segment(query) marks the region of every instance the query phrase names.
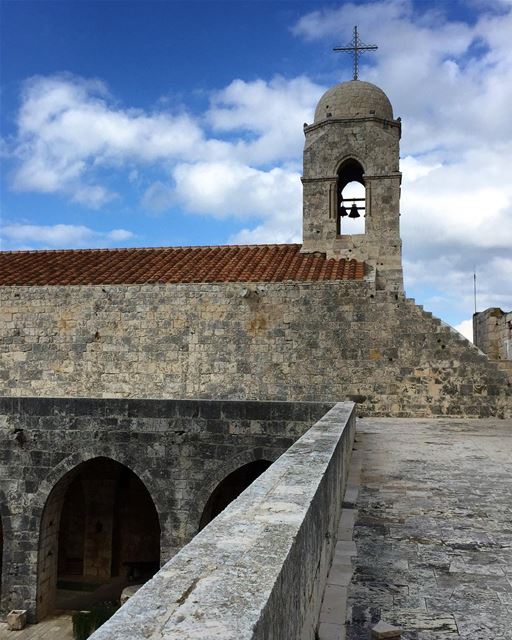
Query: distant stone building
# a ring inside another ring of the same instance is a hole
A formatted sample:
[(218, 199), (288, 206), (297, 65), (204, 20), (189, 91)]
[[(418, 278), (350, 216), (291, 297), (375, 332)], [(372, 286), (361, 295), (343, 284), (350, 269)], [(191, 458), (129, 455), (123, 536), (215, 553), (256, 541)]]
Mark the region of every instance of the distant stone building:
[(482, 312), (475, 313), (473, 317), (473, 340), (475, 345), (488, 355), (489, 358), (497, 363), (500, 368), (507, 371), (512, 375), (512, 311), (508, 312), (504, 312), (499, 308), (490, 308)]
[[(262, 470), (301, 434), (317, 405), (300, 405), (296, 413), (267, 401), (327, 403), (348, 398), (358, 402), (360, 414), (402, 416), (512, 416), (511, 379), (466, 339), (404, 296), (401, 259), (399, 143), (401, 127), (384, 92), (372, 84), (355, 80), (334, 86), (320, 99), (313, 124), (304, 126), (304, 245), (281, 245), (5, 252), (0, 255), (1, 390), (0, 449), (6, 474), (0, 480), (0, 503), (3, 535), (2, 608), (29, 608), (32, 616), (43, 617), (55, 607), (57, 584), (61, 590), (89, 577), (100, 581), (139, 572), (142, 576), (188, 541), (220, 507), (208, 501), (214, 493), (224, 501), (235, 493), (221, 482), (244, 486)], [(254, 403), (217, 405), (212, 400), (264, 401), (264, 410)], [(144, 530), (128, 504), (135, 504), (149, 528)], [(350, 233), (351, 222), (364, 222), (364, 232)]]

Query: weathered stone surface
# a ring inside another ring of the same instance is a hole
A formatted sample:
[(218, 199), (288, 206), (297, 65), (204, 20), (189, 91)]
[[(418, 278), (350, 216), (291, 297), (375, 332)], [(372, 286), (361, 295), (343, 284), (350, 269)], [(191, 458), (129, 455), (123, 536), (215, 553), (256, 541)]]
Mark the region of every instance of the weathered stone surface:
[[(209, 284), (72, 287), (0, 287), (0, 305), (13, 319), (1, 324), (0, 333), (6, 337), (0, 349), (0, 364), (9, 374), (0, 384), (5, 395), (37, 396), (230, 398), (236, 399), (332, 401), (346, 398), (358, 401), (363, 415), (427, 416), (434, 415), (508, 415), (512, 410), (512, 394), (508, 378), (474, 347), (401, 295), (375, 291), (374, 284), (348, 282), (250, 284), (259, 295), (246, 299), (241, 297), (241, 284)], [(378, 361), (371, 357), (376, 349), (382, 356)]]
[(121, 594), (120, 600), (120, 604), (122, 605), (126, 603), (142, 586), (142, 584), (137, 584), (139, 585), (132, 585), (124, 588)]
[(313, 640), (317, 626), (323, 586), (333, 553), (335, 535), (352, 446), (355, 423), (351, 405), (337, 404), (304, 435), (217, 518), (204, 529), (128, 601), (113, 618), (91, 636), (91, 640), (109, 640), (116, 638), (135, 640), (157, 636), (162, 639), (241, 640), (247, 639)]
[(348, 640), (367, 640), (370, 629), (381, 619), (403, 629), (402, 640), (511, 640), (512, 616), (509, 597), (512, 593), (512, 532), (510, 528), (510, 498), (512, 491), (512, 420), (404, 420), (371, 418), (359, 421), (355, 445), (363, 462), (354, 533), (358, 554), (353, 560), (354, 575), (348, 591), (349, 601), (347, 635)]

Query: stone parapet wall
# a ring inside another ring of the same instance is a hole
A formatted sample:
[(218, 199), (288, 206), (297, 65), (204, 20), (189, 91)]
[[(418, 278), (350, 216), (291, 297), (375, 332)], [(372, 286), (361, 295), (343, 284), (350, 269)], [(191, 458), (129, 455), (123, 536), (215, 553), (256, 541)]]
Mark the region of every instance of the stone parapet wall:
[[(29, 609), (33, 621), (36, 608), (38, 577), (41, 590), (55, 581), (55, 567), (48, 558), (56, 558), (56, 542), (41, 534), (43, 511), (49, 497), (59, 491), (60, 483), (82, 463), (99, 457), (108, 458), (124, 465), (138, 476), (148, 491), (158, 514), (161, 530), (161, 558), (165, 562), (197, 533), (202, 513), (210, 495), (224, 478), (245, 464), (259, 460), (274, 461), (296, 441), (313, 423), (330, 409), (333, 403), (303, 403), (190, 400), (153, 400), (28, 398), (0, 398), (0, 511), (4, 545), (0, 610)], [(61, 513), (46, 515), (56, 523)]]
[(470, 343), (398, 293), (377, 291), (371, 282), (303, 282), (100, 286), (0, 287), (1, 326), (0, 388), (5, 395), (205, 398), (331, 401), (335, 399), (352, 399), (360, 403), (360, 411), (366, 415), (422, 416), (439, 415), (468, 416), (511, 415), (512, 403), (509, 378)]
[(126, 640), (142, 640), (149, 637), (213, 640), (311, 640), (315, 637), (324, 585), (333, 554), (336, 533), (355, 431), (355, 416), (351, 402), (336, 405), (308, 431), (215, 520), (202, 531), (123, 606), (110, 620), (91, 636), (91, 640), (122, 638)]

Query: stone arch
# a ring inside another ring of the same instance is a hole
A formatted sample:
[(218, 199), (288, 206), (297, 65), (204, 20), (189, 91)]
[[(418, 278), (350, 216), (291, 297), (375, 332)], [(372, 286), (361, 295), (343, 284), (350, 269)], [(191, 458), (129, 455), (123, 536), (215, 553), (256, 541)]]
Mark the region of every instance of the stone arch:
[(355, 161), (360, 165), (363, 170), (363, 174), (366, 173), (366, 165), (363, 159), (359, 155), (354, 153), (345, 154), (337, 159), (333, 167), (333, 175), (337, 176), (340, 170), (343, 166), (345, 164), (349, 161)]
[(155, 485), (154, 478), (148, 469), (143, 463), (137, 462), (131, 457), (119, 455), (108, 447), (104, 446), (96, 448), (83, 450), (75, 452), (60, 461), (47, 475), (44, 480), (40, 483), (37, 491), (32, 498), (31, 506), (36, 510), (42, 511), (45, 505), (51, 491), (58, 481), (80, 464), (89, 460), (100, 457), (105, 457), (125, 466), (135, 473), (144, 484), (148, 490), (159, 514), (160, 519), (162, 519), (162, 513), (165, 513), (165, 503), (160, 498), (160, 493)]
[(196, 533), (199, 529), (201, 524), (201, 520), (209, 499), (219, 485), (228, 477), (239, 469), (249, 464), (263, 460), (273, 462), (281, 455), (271, 448), (259, 447), (242, 452), (219, 465), (215, 470), (205, 478), (201, 489), (198, 493), (196, 499), (197, 510), (194, 517), (193, 528)]
[[(79, 507), (72, 491), (80, 483), (88, 501), (87, 506), (84, 498), (82, 517), (85, 530), (83, 543), (77, 555), (82, 555), (77, 574), (83, 576), (95, 576), (101, 582), (107, 581), (120, 572), (121, 560), (117, 552), (117, 573), (114, 573), (114, 553), (116, 522), (120, 517), (115, 505), (119, 502), (120, 491), (124, 491), (125, 512), (128, 510), (131, 553), (125, 554), (125, 559), (132, 559), (131, 566), (145, 564), (148, 572), (148, 564), (152, 564), (151, 574), (159, 569), (161, 528), (158, 509), (150, 491), (138, 474), (126, 464), (106, 455), (92, 456), (83, 453), (72, 455), (64, 461), (46, 478), (46, 485), (50, 484), (54, 477), (59, 476), (49, 491), (47, 486), (41, 488), (36, 504), (46, 496), (41, 509), (38, 552), (36, 603), (36, 617), (39, 621), (55, 609), (58, 577), (70, 564), (59, 545), (76, 548), (76, 535), (69, 535)], [(147, 513), (138, 520), (127, 496), (138, 496), (137, 506), (142, 506)], [(68, 538), (62, 536), (62, 527), (67, 527)], [(126, 567), (126, 577), (131, 569)], [(75, 525), (74, 533), (80, 530)], [(143, 574), (139, 571), (140, 582)], [(128, 534), (124, 534), (125, 539), (129, 538)], [(124, 512), (124, 523), (127, 516)]]
[(367, 207), (367, 187), (364, 176), (365, 172), (363, 163), (351, 156), (347, 156), (338, 165), (336, 175), (336, 215), (337, 235), (365, 233), (365, 218)]

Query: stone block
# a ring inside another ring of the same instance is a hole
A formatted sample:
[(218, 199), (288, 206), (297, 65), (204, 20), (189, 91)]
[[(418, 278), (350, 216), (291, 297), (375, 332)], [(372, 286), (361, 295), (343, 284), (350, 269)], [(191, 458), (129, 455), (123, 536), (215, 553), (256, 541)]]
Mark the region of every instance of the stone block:
[(319, 626), (318, 631), (318, 640), (345, 640), (346, 635), (344, 626), (336, 624), (322, 622)]
[(142, 584), (138, 584), (136, 585), (131, 585), (127, 587), (125, 587), (121, 593), (120, 600), (120, 604), (122, 605), (126, 603), (143, 585)]
[(372, 629), (372, 638), (377, 640), (382, 639), (400, 639), (402, 630), (381, 620)]
[(326, 586), (325, 590), (319, 619), (321, 623), (327, 623), (339, 625), (344, 625), (346, 617), (346, 610), (347, 588), (342, 586), (328, 583)]
[(25, 628), (27, 621), (27, 610), (11, 610), (7, 615), (6, 619), (8, 630), (14, 631), (17, 630), (21, 630)]

